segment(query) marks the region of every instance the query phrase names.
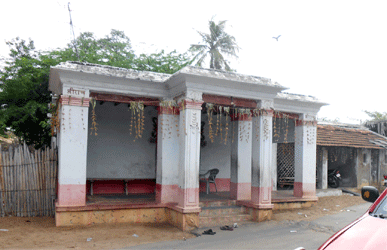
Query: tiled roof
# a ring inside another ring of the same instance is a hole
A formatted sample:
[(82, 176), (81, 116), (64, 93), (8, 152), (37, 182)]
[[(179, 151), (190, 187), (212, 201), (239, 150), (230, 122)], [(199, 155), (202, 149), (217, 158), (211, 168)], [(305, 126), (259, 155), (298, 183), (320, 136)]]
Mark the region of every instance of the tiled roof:
[(365, 128), (348, 128), (332, 125), (317, 125), (317, 146), (332, 146), (347, 147), (360, 148), (379, 149), (383, 149), (387, 148), (387, 138), (371, 131)]

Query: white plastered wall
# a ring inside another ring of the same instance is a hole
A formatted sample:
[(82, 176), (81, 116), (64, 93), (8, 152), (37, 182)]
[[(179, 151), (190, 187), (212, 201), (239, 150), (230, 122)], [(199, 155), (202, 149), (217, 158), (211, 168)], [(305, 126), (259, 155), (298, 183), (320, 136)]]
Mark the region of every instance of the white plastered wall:
[[(95, 108), (97, 127), (97, 135), (91, 134), (89, 128), (87, 158), (87, 178), (114, 178), (121, 179), (125, 178), (132, 179), (152, 179), (156, 178), (155, 168), (156, 156), (156, 144), (149, 142), (153, 128), (152, 117), (157, 117), (157, 110), (152, 106), (145, 107), (144, 116), (145, 114), (144, 129), (142, 138), (135, 139), (135, 131), (130, 135), (131, 112), (126, 104), (120, 104), (116, 106), (111, 102), (105, 102), (102, 106), (98, 100)], [(92, 106), (89, 109), (89, 127), (91, 126), (91, 116)]]
[(201, 147), (200, 172), (204, 172), (210, 169), (217, 168), (220, 170), (216, 178), (230, 178), (231, 150), (232, 131), (230, 117), (228, 119), (228, 131), (227, 140), (225, 141), (226, 122), (226, 118), (222, 115), (222, 129), (223, 133), (222, 140), (219, 132), (217, 137), (215, 136), (216, 124), (216, 116), (213, 116), (212, 124), (212, 131), (214, 135), (214, 140), (212, 143), (209, 134), (208, 115), (204, 114), (202, 117), (202, 121), (205, 122), (204, 128), (204, 132), (205, 140), (207, 143), (205, 147)]

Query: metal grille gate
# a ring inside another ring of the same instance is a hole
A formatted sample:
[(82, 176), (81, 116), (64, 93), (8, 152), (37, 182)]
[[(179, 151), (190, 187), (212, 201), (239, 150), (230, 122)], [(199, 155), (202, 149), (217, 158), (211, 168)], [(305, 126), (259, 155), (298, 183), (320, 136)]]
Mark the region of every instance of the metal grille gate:
[(278, 143), (277, 148), (277, 169), (278, 185), (281, 189), (285, 186), (293, 186), (294, 184), (295, 169), (294, 164), (295, 166), (294, 147), (294, 143)]

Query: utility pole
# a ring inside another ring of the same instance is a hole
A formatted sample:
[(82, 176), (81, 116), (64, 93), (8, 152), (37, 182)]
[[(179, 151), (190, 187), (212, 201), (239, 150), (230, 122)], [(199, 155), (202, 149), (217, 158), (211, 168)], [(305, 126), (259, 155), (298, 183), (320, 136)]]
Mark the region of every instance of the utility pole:
[(75, 36), (73, 24), (71, 14), (70, 6), (70, 2), (68, 2), (68, 8), (70, 19), (70, 24), (71, 30), (73, 34), (73, 44), (78, 60), (79, 62), (80, 60), (80, 59), (76, 43), (75, 38)]

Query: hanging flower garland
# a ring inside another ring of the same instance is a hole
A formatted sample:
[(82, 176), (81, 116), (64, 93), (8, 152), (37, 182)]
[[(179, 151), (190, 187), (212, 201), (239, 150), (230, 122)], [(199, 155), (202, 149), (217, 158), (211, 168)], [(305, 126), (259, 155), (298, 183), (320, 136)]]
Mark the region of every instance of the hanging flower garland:
[(142, 136), (144, 129), (144, 122), (145, 118), (144, 113), (144, 106), (143, 102), (136, 102), (132, 101), (134, 102), (130, 102), (129, 109), (131, 112), (130, 134), (131, 136), (133, 132), (135, 133), (135, 137), (134, 141), (139, 138), (142, 138)]
[(287, 143), (288, 141), (289, 125), (289, 116), (285, 114), (283, 114), (284, 124), (285, 129), (284, 138), (284, 143)]
[(230, 107), (224, 107), (223, 110), (224, 108), (224, 112), (226, 116), (226, 120), (225, 133), (224, 142), (225, 146), (227, 143), (228, 133), (229, 127), (228, 129), (229, 125), (228, 120), (230, 113)]
[(167, 108), (172, 111), (173, 114), (175, 115), (177, 112), (178, 105), (176, 101), (177, 100), (171, 100), (165, 101), (165, 100), (160, 102), (160, 107)]
[(55, 136), (59, 130), (60, 126), (60, 121), (59, 117), (60, 109), (60, 105), (59, 98), (56, 103), (57, 104), (51, 104), (50, 107), (52, 111), (51, 122), (51, 136)]
[(209, 134), (209, 138), (210, 138), (212, 144), (214, 141), (214, 135), (212, 129), (212, 124), (213, 126), (212, 119), (214, 109), (214, 105), (211, 103), (206, 103), (207, 112), (208, 118)]
[(92, 114), (91, 118), (92, 122), (91, 126), (92, 125), (90, 129), (91, 131), (90, 135), (92, 135), (94, 130), (94, 135), (97, 136), (97, 129), (96, 116), (95, 109), (96, 105), (96, 101), (93, 97), (92, 99), (91, 97), (90, 102), (92, 106)]

